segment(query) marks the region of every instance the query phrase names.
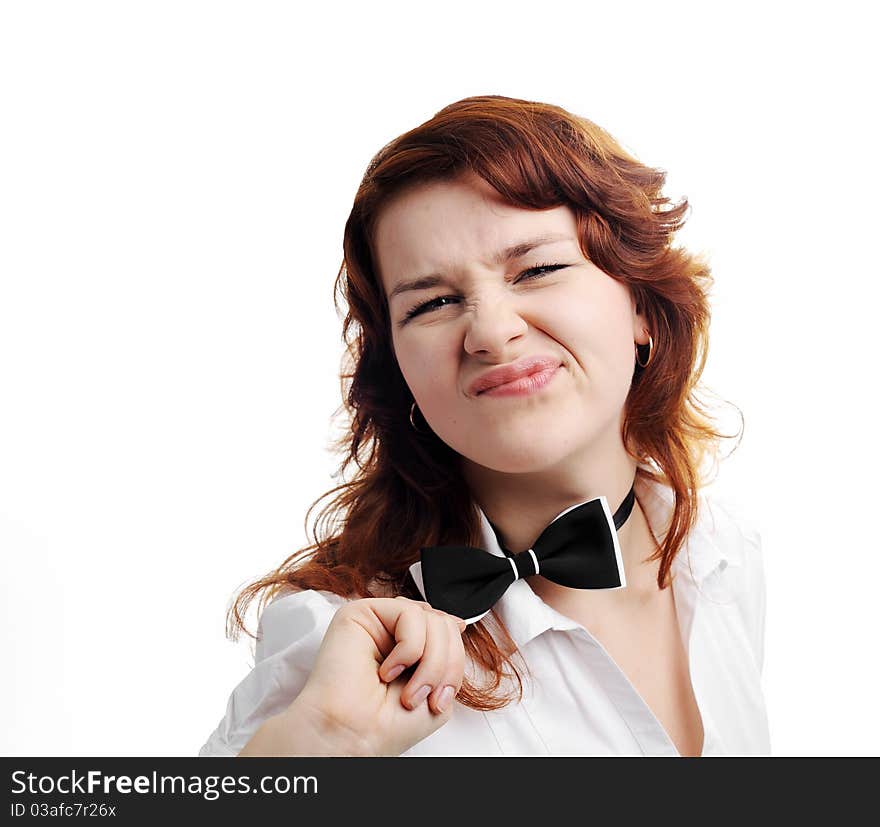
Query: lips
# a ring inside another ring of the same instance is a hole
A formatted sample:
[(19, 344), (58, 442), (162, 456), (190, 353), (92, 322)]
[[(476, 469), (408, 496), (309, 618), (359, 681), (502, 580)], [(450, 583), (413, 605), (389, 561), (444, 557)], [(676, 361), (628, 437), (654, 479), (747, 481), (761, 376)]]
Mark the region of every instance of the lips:
[(561, 363), (558, 358), (546, 355), (537, 355), (522, 358), (511, 364), (497, 367), (483, 373), (472, 382), (468, 391), (473, 395), (477, 395), (487, 390), (516, 380), (538, 372), (558, 367)]

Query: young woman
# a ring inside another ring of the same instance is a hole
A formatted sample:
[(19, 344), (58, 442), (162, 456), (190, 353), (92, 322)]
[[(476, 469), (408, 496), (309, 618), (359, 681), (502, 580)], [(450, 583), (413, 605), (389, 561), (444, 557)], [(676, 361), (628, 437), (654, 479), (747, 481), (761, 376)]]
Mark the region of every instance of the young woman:
[(672, 243), (689, 205), (662, 196), (665, 173), (642, 165), (598, 126), (557, 106), (498, 96), (461, 99), (384, 147), (369, 164), (344, 231), (344, 261), (336, 282), (348, 305), (343, 331), (352, 362), (346, 401), (352, 419), (342, 468), (357, 467), (331, 504), (338, 526), (242, 592), (229, 613), (233, 639), (251, 600), (262, 596), (255, 668), (232, 692), (225, 715), (200, 755), (768, 755), (770, 746), (761, 682), (765, 593), (760, 538), (752, 527), (705, 492), (705, 459), (717, 457), (721, 435), (695, 396), (708, 345), (710, 271), (706, 263)]

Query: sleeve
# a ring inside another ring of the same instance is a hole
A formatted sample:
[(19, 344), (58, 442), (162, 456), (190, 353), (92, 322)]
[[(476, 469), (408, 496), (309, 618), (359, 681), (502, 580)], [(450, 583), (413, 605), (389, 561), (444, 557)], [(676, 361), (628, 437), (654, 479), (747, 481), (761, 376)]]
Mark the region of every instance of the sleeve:
[(236, 756), (266, 719), (283, 711), (298, 695), (308, 678), (327, 629), (336, 611), (347, 599), (331, 592), (311, 590), (303, 590), (282, 597), (270, 603), (264, 610), (259, 621), (254, 669), (234, 688), (229, 698), (224, 716), (199, 752), (199, 757), (223, 757)]
[(762, 535), (753, 522), (745, 516), (739, 507), (733, 505), (729, 500), (716, 501), (728, 518), (735, 542), (739, 548), (743, 566), (743, 584), (739, 598), (743, 618), (759, 673), (763, 674), (767, 593)]
[(744, 597), (747, 618), (751, 631), (753, 649), (759, 673), (763, 674), (766, 610), (766, 583), (761, 534), (754, 532), (753, 536), (746, 538), (747, 547), (746, 551), (745, 572), (747, 587), (747, 592)]

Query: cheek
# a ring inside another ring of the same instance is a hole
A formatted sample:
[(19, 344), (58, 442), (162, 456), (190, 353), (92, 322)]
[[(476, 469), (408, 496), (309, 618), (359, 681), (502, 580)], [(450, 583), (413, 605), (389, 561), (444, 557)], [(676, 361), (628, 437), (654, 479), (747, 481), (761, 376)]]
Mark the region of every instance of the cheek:
[(565, 302), (557, 302), (544, 313), (544, 330), (578, 358), (583, 357), (582, 364), (586, 365), (589, 358), (606, 360), (619, 344), (620, 334), (619, 320), (595, 302), (586, 301), (582, 299)]
[(631, 332), (631, 321), (626, 308), (619, 307), (617, 303), (602, 302), (595, 297), (589, 298), (581, 297), (564, 304), (559, 302), (545, 316), (547, 322), (545, 330), (565, 348), (578, 363), (585, 374), (593, 380), (614, 381), (615, 377), (622, 376), (622, 381), (629, 382), (630, 358), (634, 354)]
[(456, 379), (456, 362), (448, 343), (439, 337), (421, 336), (411, 336), (396, 344), (398, 363), (402, 374), (415, 398), (422, 401), (421, 406), (426, 405), (429, 400), (441, 398), (454, 392)]

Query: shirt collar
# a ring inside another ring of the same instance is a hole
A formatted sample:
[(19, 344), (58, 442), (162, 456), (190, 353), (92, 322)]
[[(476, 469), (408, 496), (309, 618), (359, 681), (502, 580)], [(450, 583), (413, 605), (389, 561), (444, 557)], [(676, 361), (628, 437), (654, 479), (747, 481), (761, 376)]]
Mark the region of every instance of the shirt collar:
[[(672, 572), (700, 590), (710, 577), (724, 580), (731, 567), (737, 568), (742, 565), (742, 552), (735, 544), (729, 543), (722, 549), (719, 543), (710, 503), (704, 493), (700, 491), (697, 520), (672, 563)], [(580, 624), (553, 609), (536, 594), (524, 579), (513, 582), (493, 608), (519, 648), (548, 629), (568, 630), (580, 628)], [(638, 474), (635, 481), (635, 491), (638, 501), (657, 540), (661, 545), (668, 531), (674, 507), (674, 494), (671, 487)], [(501, 549), (494, 531), (481, 507), (474, 503), (479, 517), (482, 548), (496, 556), (506, 556)], [(418, 587), (424, 597), (420, 561), (411, 566), (411, 572)], [(484, 615), (469, 619), (469, 623), (481, 619)], [(652, 470), (649, 466), (641, 465), (645, 470)]]

